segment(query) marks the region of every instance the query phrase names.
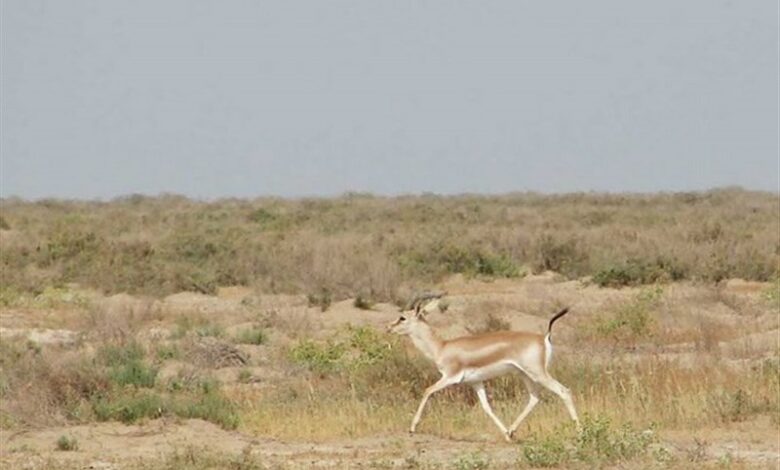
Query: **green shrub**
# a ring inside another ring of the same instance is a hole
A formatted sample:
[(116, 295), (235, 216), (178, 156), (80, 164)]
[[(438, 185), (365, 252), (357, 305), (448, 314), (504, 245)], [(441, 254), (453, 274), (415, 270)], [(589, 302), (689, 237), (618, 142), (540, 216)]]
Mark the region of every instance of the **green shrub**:
[(120, 386), (132, 386), (140, 388), (151, 388), (155, 386), (157, 375), (157, 370), (142, 361), (131, 361), (121, 365), (112, 367), (109, 372), (109, 376), (112, 382)]
[(290, 351), (290, 357), (293, 362), (302, 365), (315, 372), (349, 372), (367, 366), (374, 366), (388, 359), (393, 353), (393, 347), (387, 340), (374, 329), (369, 327), (347, 327), (349, 337), (345, 340), (334, 337), (324, 343), (320, 343), (305, 339), (297, 343)]
[(10, 224), (7, 221), (1, 214), (0, 217), (0, 230), (10, 230), (11, 228)]
[(645, 289), (638, 293), (632, 301), (618, 307), (611, 317), (600, 317), (595, 324), (596, 331), (599, 335), (620, 340), (634, 339), (650, 335), (654, 322), (652, 316), (652, 310), (663, 295), (663, 290), (659, 287)]
[(248, 221), (255, 224), (260, 227), (261, 230), (270, 230), (279, 231), (289, 228), (294, 223), (294, 219), (286, 215), (276, 213), (264, 208), (259, 208), (250, 212), (247, 216)]
[(54, 308), (64, 306), (72, 306), (82, 308), (87, 308), (90, 304), (90, 300), (88, 296), (81, 292), (64, 287), (60, 287), (46, 286), (41, 293), (34, 297), (32, 301), (32, 305), (39, 308)]
[(74, 451), (78, 450), (79, 444), (78, 446), (78, 441), (74, 436), (61, 435), (56, 442), (56, 446), (57, 450), (62, 451)]
[(656, 440), (654, 429), (641, 430), (635, 430), (628, 423), (616, 430), (612, 428), (609, 418), (602, 416), (593, 417), (585, 416), (582, 425), (582, 429), (577, 436), (574, 453), (574, 458), (582, 462), (603, 463), (611, 463), (617, 461), (625, 461), (645, 453), (651, 444)]
[(372, 310), (374, 303), (366, 297), (364, 297), (359, 295), (354, 299), (353, 306), (359, 309), (366, 310)]
[(211, 323), (208, 323), (195, 327), (194, 329), (195, 334), (200, 337), (216, 337), (218, 338), (224, 336), (224, 327), (218, 324)]
[(482, 275), (505, 278), (513, 278), (522, 276), (524, 274), (520, 268), (509, 258), (503, 255), (488, 255), (480, 254), (477, 258), (476, 273)]
[(266, 343), (267, 339), (267, 335), (263, 329), (259, 327), (253, 327), (239, 331), (235, 337), (234, 341), (239, 344), (247, 344), (260, 345)]
[(252, 373), (249, 369), (243, 368), (239, 371), (238, 377), (238, 381), (241, 383), (249, 383), (252, 378)]
[(566, 440), (563, 434), (557, 433), (553, 433), (544, 437), (532, 436), (523, 446), (523, 460), (532, 467), (540, 467), (544, 468), (557, 467), (569, 459), (568, 451), (566, 447)]
[[(437, 380), (438, 376), (435, 369), (430, 366), (428, 360), (417, 355), (410, 356), (399, 338), (385, 336), (374, 329), (367, 327), (346, 329), (346, 338), (343, 331), (323, 343), (309, 340), (301, 340), (290, 351), (289, 356), (292, 362), (305, 367), (314, 372), (331, 375), (345, 381), (359, 399), (384, 400), (392, 402), (419, 397), (419, 391)], [(465, 389), (455, 388), (441, 392), (446, 396), (454, 394), (471, 396)]]
[(346, 351), (346, 347), (343, 343), (330, 341), (326, 344), (318, 344), (311, 340), (306, 339), (301, 341), (290, 350), (289, 356), (294, 363), (304, 366), (310, 370), (321, 373), (332, 372), (336, 370), (341, 366), (340, 362)]
[(325, 312), (330, 306), (332, 302), (332, 293), (327, 289), (321, 289), (318, 294), (310, 294), (307, 296), (309, 308), (316, 306), (320, 308), (322, 312)]
[(235, 429), (240, 421), (237, 406), (222, 394), (218, 386), (207, 381), (199, 383), (199, 387), (193, 388), (181, 387), (174, 393), (165, 394), (155, 390), (115, 390), (111, 393), (94, 396), (91, 400), (91, 404), (95, 417), (101, 421), (116, 420), (125, 423), (133, 423), (142, 419), (152, 419), (167, 415), (173, 415), (185, 418), (197, 418), (212, 422), (226, 429)]
[(475, 452), (459, 456), (453, 463), (453, 468), (457, 470), (487, 470), (490, 466), (489, 459), (485, 455)]
[(146, 354), (141, 344), (135, 341), (130, 341), (126, 343), (112, 344), (106, 344), (99, 348), (96, 356), (99, 362), (107, 366), (112, 367), (121, 366), (128, 363), (144, 360)]
[(146, 354), (142, 346), (134, 341), (123, 344), (106, 344), (97, 351), (97, 360), (108, 367), (107, 375), (111, 382), (121, 387), (130, 386), (141, 388), (153, 388), (156, 382), (157, 370), (146, 362), (145, 358)]
[(534, 268), (535, 272), (552, 271), (557, 272), (568, 277), (577, 277), (585, 273), (588, 260), (588, 256), (587, 252), (580, 248), (580, 242), (574, 238), (559, 239), (549, 234), (543, 234), (536, 241), (536, 256), (534, 262)]
[(159, 393), (150, 390), (139, 392), (129, 392), (123, 393), (118, 391), (106, 396), (101, 396), (93, 398), (92, 403), (92, 408), (96, 417), (100, 421), (116, 420), (127, 424), (131, 424), (143, 418), (156, 418), (162, 416), (167, 409), (163, 398)]
[(348, 330), (350, 334), (349, 341), (349, 345), (352, 349), (354, 353), (351, 357), (350, 367), (357, 367), (374, 365), (387, 359), (391, 353), (392, 348), (384, 336), (379, 334), (375, 329), (363, 326), (355, 328), (350, 327)]
[(436, 277), (446, 274), (464, 274), (470, 276), (483, 275), (493, 277), (513, 278), (523, 275), (522, 270), (508, 256), (491, 252), (476, 246), (467, 246), (442, 241), (431, 244), (427, 246), (402, 253), (398, 257), (398, 261), (402, 268), (414, 275), (422, 275)]
[(5, 307), (10, 307), (19, 306), (25, 301), (25, 297), (23, 293), (16, 288), (12, 286), (4, 285), (0, 285), (0, 306)]
[(602, 287), (620, 287), (655, 283), (680, 280), (686, 278), (686, 270), (677, 264), (665, 258), (660, 257), (650, 262), (645, 260), (637, 259), (630, 259), (625, 262), (618, 265), (599, 270), (593, 277), (593, 282)]
[(240, 420), (237, 406), (231, 401), (221, 394), (216, 388), (212, 390), (205, 390), (193, 399), (183, 399), (179, 398), (172, 403), (173, 412), (178, 416), (186, 418), (194, 418), (201, 419), (212, 422), (226, 429), (232, 430), (237, 428)]
[(576, 463), (583, 464), (593, 468), (631, 460), (648, 452), (651, 445), (658, 440), (653, 429), (638, 430), (627, 424), (615, 429), (608, 418), (604, 416), (593, 417), (585, 415), (582, 420), (582, 429), (578, 432), (569, 425), (557, 428), (546, 436), (533, 436), (523, 445), (523, 460), (532, 467), (547, 467), (570, 466)]
[(181, 357), (181, 353), (178, 347), (174, 342), (169, 344), (162, 344), (157, 346), (156, 351), (156, 356), (159, 361), (163, 361), (173, 359), (178, 359)]
[(758, 407), (753, 402), (749, 393), (740, 388), (734, 391), (720, 391), (709, 398), (710, 405), (720, 416), (724, 423), (745, 421), (750, 416), (756, 412)]
[(511, 324), (506, 320), (496, 315), (492, 312), (490, 312), (479, 327), (468, 330), (475, 334), (511, 330)]
[(764, 298), (772, 307), (776, 309), (780, 309), (780, 275), (775, 275), (774, 279), (772, 280), (771, 284), (763, 293)]
[(76, 265), (80, 264), (92, 262), (97, 255), (99, 251), (104, 245), (105, 241), (93, 232), (85, 232), (76, 230), (63, 224), (57, 227), (44, 244), (44, 249), (39, 251), (39, 264), (43, 266), (50, 266), (58, 261), (66, 261), (77, 259)]
[(180, 316), (176, 318), (176, 329), (174, 332), (173, 337), (177, 339), (186, 336), (188, 332), (193, 331), (198, 337), (220, 337), (224, 336), (224, 327), (218, 324), (211, 322), (208, 318), (202, 317), (187, 316)]

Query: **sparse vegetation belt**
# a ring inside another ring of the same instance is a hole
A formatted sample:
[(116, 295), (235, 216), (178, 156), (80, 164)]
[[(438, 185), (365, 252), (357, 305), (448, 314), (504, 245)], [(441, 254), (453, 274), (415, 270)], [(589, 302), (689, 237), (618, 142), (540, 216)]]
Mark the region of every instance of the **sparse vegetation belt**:
[(642, 195), (573, 194), (549, 196), (523, 194), (489, 197), (472, 196), (450, 197), (429, 196), (386, 198), (352, 194), (340, 198), (291, 200), (267, 199), (200, 202), (177, 196), (131, 196), (104, 203), (48, 200), (30, 202), (8, 199), (2, 201), (1, 239), (2, 283), (0, 303), (7, 305), (21, 293), (39, 294), (45, 287), (74, 282), (109, 293), (123, 292), (152, 295), (164, 295), (185, 290), (212, 293), (221, 285), (253, 285), (267, 292), (306, 293), (318, 304), (360, 295), (362, 303), (396, 299), (399, 285), (429, 283), (451, 273), (490, 277), (516, 277), (532, 271), (554, 270), (569, 278), (592, 276), (592, 281), (603, 286), (624, 286), (683, 279), (714, 281), (733, 277), (764, 281), (776, 276), (780, 257), (777, 222), (780, 205), (776, 194), (729, 189), (697, 193)]

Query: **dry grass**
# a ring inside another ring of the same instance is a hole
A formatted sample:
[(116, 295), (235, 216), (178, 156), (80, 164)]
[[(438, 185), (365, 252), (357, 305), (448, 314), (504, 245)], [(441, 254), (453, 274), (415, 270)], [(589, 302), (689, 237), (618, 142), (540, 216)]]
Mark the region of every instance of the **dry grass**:
[[(638, 363), (630, 358), (619, 359), (597, 366), (587, 362), (561, 362), (552, 370), (557, 379), (571, 388), (580, 413), (611, 418), (614, 423), (631, 423), (645, 427), (654, 423), (663, 430), (685, 429), (690, 430), (710, 426), (717, 427), (767, 414), (777, 422), (780, 417), (778, 377), (778, 363), (770, 361), (741, 371), (717, 360), (709, 360), (693, 370), (668, 361), (648, 359)], [(406, 380), (386, 372), (382, 381), (362, 385), (359, 378), (293, 382), (274, 392), (237, 391), (233, 397), (244, 404), (245, 412), (243, 426), (249, 432), (286, 439), (302, 439), (318, 441), (399, 432), (408, 428), (421, 393), (412, 393)], [(478, 439), (496, 434), (495, 429), (471, 395), (472, 391), (464, 386), (436, 396), (426, 413), (421, 430), (454, 439)], [(494, 381), (489, 388), (496, 413), (507, 421), (513, 420), (523, 407), (527, 396), (521, 380), (507, 378)], [(569, 419), (561, 402), (549, 393), (521, 429), (521, 434), (550, 432)], [(374, 387), (374, 395), (361, 393), (361, 389)]]

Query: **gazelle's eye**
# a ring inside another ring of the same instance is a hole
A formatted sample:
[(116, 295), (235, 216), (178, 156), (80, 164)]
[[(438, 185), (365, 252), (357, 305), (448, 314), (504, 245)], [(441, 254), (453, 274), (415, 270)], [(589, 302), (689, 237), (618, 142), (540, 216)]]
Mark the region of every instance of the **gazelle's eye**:
[(402, 316), (398, 319), (402, 322), (406, 320), (407, 319), (403, 316)]

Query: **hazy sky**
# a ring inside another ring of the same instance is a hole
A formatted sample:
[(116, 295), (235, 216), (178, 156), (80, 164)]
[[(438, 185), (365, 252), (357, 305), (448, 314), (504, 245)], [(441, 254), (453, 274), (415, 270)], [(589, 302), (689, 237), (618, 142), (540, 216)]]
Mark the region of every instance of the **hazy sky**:
[(318, 1), (106, 1), (2, 0), (1, 196), (107, 198), (123, 194), (173, 192), (197, 197), (334, 195), (347, 191), (368, 191), (379, 194), (537, 191), (541, 192), (695, 190), (727, 185), (778, 191), (778, 2), (769, 0), (577, 1)]

